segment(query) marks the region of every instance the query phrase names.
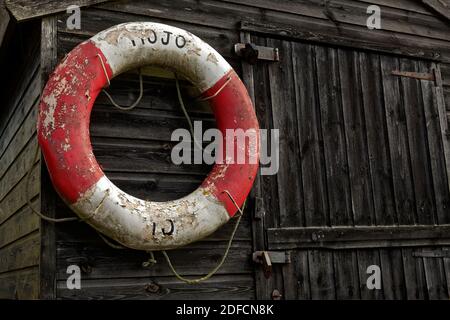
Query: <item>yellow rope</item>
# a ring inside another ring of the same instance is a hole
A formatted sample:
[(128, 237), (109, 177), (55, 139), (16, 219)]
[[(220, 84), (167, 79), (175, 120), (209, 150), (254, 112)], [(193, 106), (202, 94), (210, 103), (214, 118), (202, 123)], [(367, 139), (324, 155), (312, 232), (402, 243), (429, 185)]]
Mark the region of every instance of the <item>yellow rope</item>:
[(238, 209), (239, 213), (237, 220), (229, 240), (225, 251), (219, 264), (205, 276), (195, 279), (189, 279), (182, 276), (177, 272), (170, 259), (166, 251), (161, 251), (165, 258), (167, 262), (169, 267), (174, 275), (180, 280), (188, 284), (197, 284), (210, 278), (222, 267), (228, 255), (237, 230), (243, 215), (243, 213), (245, 206), (245, 201), (241, 209), (238, 207), (235, 201), (229, 192), (226, 190), (222, 192), (227, 193), (227, 194)]
[(79, 220), (79, 219), (75, 217), (64, 218), (56, 219), (58, 218), (53, 218), (46, 216), (39, 211), (34, 208), (31, 203), (31, 199), (29, 189), (31, 175), (34, 164), (37, 160), (39, 153), (39, 145), (37, 145), (34, 158), (33, 159), (28, 171), (26, 179), (26, 195), (27, 205), (31, 208), (32, 212), (39, 216), (42, 219), (49, 222), (55, 223), (64, 222), (75, 221)]

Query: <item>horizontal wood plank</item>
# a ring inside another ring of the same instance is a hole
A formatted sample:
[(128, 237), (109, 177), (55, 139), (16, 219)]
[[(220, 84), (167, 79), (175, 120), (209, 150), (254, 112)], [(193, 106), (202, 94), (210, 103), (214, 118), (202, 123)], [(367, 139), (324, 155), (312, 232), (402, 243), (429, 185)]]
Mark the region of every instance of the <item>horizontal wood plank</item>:
[(40, 242), (40, 236), (38, 231), (32, 233), (25, 237), (15, 242), (10, 245), (0, 249), (0, 274), (5, 272), (9, 272), (13, 270), (22, 269), (27, 267), (36, 266), (39, 264), (39, 258), (40, 252), (39, 248)]
[[(380, 32), (374, 33), (370, 30), (364, 30), (353, 27), (349, 27), (345, 36), (330, 27), (323, 26), (314, 30), (308, 30), (308, 27), (299, 26), (282, 23), (259, 23), (244, 21), (241, 25), (241, 30), (267, 35), (336, 45), (340, 46), (402, 55), (446, 62), (450, 62), (450, 45), (448, 41), (422, 39), (409, 35), (395, 35), (396, 41), (391, 41), (394, 34), (387, 32)], [(364, 34), (369, 32), (370, 36)]]
[(37, 299), (39, 292), (39, 268), (36, 266), (29, 268), (25, 269), (6, 273), (0, 275), (0, 299), (21, 299), (19, 300)]
[[(73, 264), (79, 265), (83, 273), (83, 279), (127, 278), (172, 276), (173, 275), (161, 253), (155, 252), (156, 265), (143, 267), (142, 263), (149, 259), (149, 254), (143, 251), (131, 250), (119, 250), (108, 247), (102, 243), (94, 244), (80, 248), (78, 243), (58, 242), (57, 279), (62, 280), (67, 279), (67, 267)], [(188, 248), (181, 248), (167, 252), (174, 266), (179, 273), (186, 276), (200, 276), (205, 274), (216, 266), (222, 257), (226, 248), (226, 243), (222, 242), (210, 247), (199, 245), (193, 245)], [(252, 250), (250, 241), (235, 241), (223, 266), (218, 270), (217, 274), (252, 274), (253, 263), (251, 259)]]
[[(231, 300), (238, 299), (243, 300), (254, 299), (254, 292), (253, 279), (252, 275), (235, 275), (231, 277), (228, 275), (217, 275), (206, 281), (194, 286), (181, 282), (172, 277), (117, 279), (81, 280), (81, 290), (69, 290), (65, 280), (57, 282), (58, 299), (105, 299), (109, 300), (136, 299), (148, 300), (181, 299), (191, 300), (212, 299)], [(149, 284), (156, 284), (158, 291), (154, 293), (150, 292), (147, 288)]]
[(71, 5), (76, 5), (79, 7), (87, 6), (103, 2), (110, 1), (108, 0), (80, 0), (76, 1), (68, 0), (59, 1), (51, 0), (38, 1), (18, 0), (5, 0), (6, 5), (9, 11), (10, 11), (17, 21), (24, 21), (53, 14), (58, 12), (65, 11)]
[(450, 225), (415, 225), (413, 226), (366, 226), (344, 227), (312, 227), (300, 228), (296, 227), (284, 228), (269, 228), (267, 231), (269, 249), (273, 250), (277, 249), (280, 250), (302, 248), (328, 248), (333, 249), (348, 248), (371, 248), (405, 246), (414, 246), (441, 245), (450, 244)]

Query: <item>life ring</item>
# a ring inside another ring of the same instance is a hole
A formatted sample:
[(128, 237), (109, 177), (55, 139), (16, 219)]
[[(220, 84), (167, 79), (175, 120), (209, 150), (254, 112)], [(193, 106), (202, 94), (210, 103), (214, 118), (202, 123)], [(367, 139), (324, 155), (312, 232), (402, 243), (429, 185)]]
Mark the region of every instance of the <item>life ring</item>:
[[(40, 103), (38, 121), (38, 138), (53, 185), (61, 197), (76, 214), (97, 230), (127, 247), (144, 250), (163, 250), (182, 246), (208, 236), (229, 220), (237, 211), (237, 207), (242, 205), (251, 189), (258, 169), (258, 163), (230, 164), (216, 164), (205, 180), (194, 192), (180, 199), (164, 202), (155, 202), (139, 199), (122, 191), (107, 178), (95, 158), (90, 141), (89, 128), (90, 114), (95, 100), (100, 91), (112, 78), (126, 71), (145, 65), (153, 65), (173, 69), (197, 87), (209, 101), (215, 116), (218, 129), (223, 133), (223, 145), (226, 139), (226, 129), (254, 130), (256, 134), (256, 146), (247, 149), (246, 155), (259, 157), (259, 126), (250, 98), (243, 84), (235, 72), (222, 56), (200, 39), (187, 31), (163, 24), (146, 22), (135, 22), (117, 25), (101, 32), (74, 48), (55, 69), (44, 88)], [(231, 195), (236, 205), (227, 194)]]

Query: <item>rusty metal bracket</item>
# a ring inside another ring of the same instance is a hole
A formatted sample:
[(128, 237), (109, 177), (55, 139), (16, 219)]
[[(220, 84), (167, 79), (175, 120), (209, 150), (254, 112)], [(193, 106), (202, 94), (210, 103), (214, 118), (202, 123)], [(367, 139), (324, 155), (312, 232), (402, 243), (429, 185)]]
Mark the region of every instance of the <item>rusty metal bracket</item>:
[(255, 197), (254, 218), (254, 219), (259, 220), (265, 217), (264, 199), (262, 197)]
[(247, 62), (251, 64), (255, 64), (258, 60), (275, 61), (279, 61), (279, 52), (278, 48), (274, 48), (255, 45), (251, 43), (236, 43), (234, 46), (234, 50), (237, 55), (241, 57)]
[(290, 252), (286, 251), (255, 251), (252, 258), (255, 263), (262, 264), (265, 277), (269, 279), (272, 274), (272, 270), (273, 264), (286, 264), (291, 263), (291, 259)]
[(397, 70), (393, 70), (392, 69), (391, 74), (396, 76), (412, 78), (420, 80), (435, 81), (435, 77), (434, 73), (423, 73), (404, 71)]

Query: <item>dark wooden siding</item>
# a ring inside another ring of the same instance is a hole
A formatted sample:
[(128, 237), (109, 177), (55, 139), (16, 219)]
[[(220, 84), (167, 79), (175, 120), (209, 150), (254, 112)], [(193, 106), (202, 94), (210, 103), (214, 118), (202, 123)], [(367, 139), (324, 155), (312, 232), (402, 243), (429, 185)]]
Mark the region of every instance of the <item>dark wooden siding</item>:
[(14, 39), (8, 43), (8, 53), (1, 62), (2, 78), (2, 84), (0, 112), (0, 298), (14, 298), (29, 299), (38, 297), (39, 289), (39, 260), (40, 246), (39, 219), (31, 211), (26, 202), (26, 175), (31, 165), (33, 166), (30, 182), (30, 197), (35, 207), (39, 209), (40, 173), (40, 162), (32, 163), (37, 145), (36, 132), (36, 126), (37, 106), (41, 88), (41, 84), (39, 64), (39, 29), (35, 23), (15, 26), (10, 35)]
[[(58, 60), (80, 42), (99, 31), (119, 23), (131, 21), (152, 21), (166, 23), (189, 30), (213, 46), (240, 72), (240, 63), (232, 53), (234, 43), (239, 42), (239, 29), (257, 30), (261, 24), (268, 26), (280, 37), (288, 37), (349, 47), (395, 53), (402, 55), (450, 61), (450, 47), (447, 22), (416, 1), (331, 1), (326, 8), (323, 1), (273, 1), (265, 0), (239, 1), (118, 1), (82, 9), (82, 30), (66, 30), (65, 13), (58, 16), (57, 50)], [(361, 114), (345, 120), (357, 128), (348, 136), (332, 122), (343, 121), (344, 111), (326, 110), (330, 128), (325, 135), (314, 128), (314, 121), (322, 121), (321, 115), (303, 105), (305, 117), (300, 124), (279, 114), (269, 116), (281, 128), (290, 128), (293, 134), (283, 142), (281, 170), (278, 177), (266, 177), (263, 189), (268, 208), (279, 206), (280, 214), (268, 212), (268, 226), (283, 226), (360, 223), (364, 224), (398, 222), (396, 204), (393, 199), (385, 199), (383, 191), (390, 190), (394, 195), (394, 186), (382, 175), (371, 184), (366, 183), (368, 172), (355, 170), (355, 174), (333, 177), (332, 171), (358, 162), (368, 147), (361, 138)], [(56, 292), (47, 295), (58, 298), (131, 298), (150, 299), (173, 298), (255, 298), (255, 284), (250, 255), (252, 251), (251, 221), (248, 215), (240, 229), (229, 260), (216, 276), (201, 286), (195, 287), (182, 284), (174, 279), (161, 256), (157, 255), (158, 264), (150, 268), (143, 268), (142, 263), (148, 256), (143, 252), (113, 250), (105, 245), (94, 231), (86, 225), (75, 223), (56, 226), (55, 269)], [(209, 168), (199, 167), (175, 167), (170, 162), (170, 129), (187, 126), (175, 98), (175, 89), (172, 80), (159, 81), (145, 76), (145, 97), (135, 110), (128, 112), (116, 111), (101, 94), (92, 115), (91, 131), (95, 154), (109, 177), (120, 187), (134, 195), (153, 200), (163, 200), (189, 193), (202, 179)], [(310, 286), (314, 290), (286, 286), (290, 298), (327, 297), (342, 297), (349, 292), (334, 293), (335, 282), (326, 271), (336, 263), (338, 273), (351, 278), (338, 278), (356, 284), (352, 297), (368, 297), (358, 287), (358, 275), (365, 271), (354, 261), (375, 258), (396, 272), (403, 252), (380, 250), (335, 253), (316, 250), (295, 252), (294, 259), (298, 263), (291, 266), (298, 275), (300, 281), (320, 280), (326, 288)], [(196, 276), (206, 273), (219, 259), (232, 226), (228, 225), (210, 238), (172, 253), (175, 264), (182, 274)], [(295, 92), (294, 84), (301, 81), (306, 88), (311, 85), (301, 72), (290, 74), (273, 67), (271, 73), (284, 81), (276, 83), (266, 81), (270, 74), (262, 72), (255, 83), (256, 107), (260, 114), (270, 113), (272, 103), (280, 106), (295, 103), (300, 96), (277, 97), (265, 96), (269, 91)], [(109, 90), (117, 101), (124, 105), (131, 104), (138, 95), (137, 75), (131, 73), (118, 77)], [(318, 69), (316, 76), (326, 79), (323, 90), (351, 77), (354, 54), (340, 48), (330, 54), (348, 64), (343, 73), (328, 80), (327, 68)], [(382, 10), (383, 30), (370, 31), (365, 27), (366, 9), (370, 3), (380, 4)], [(74, 263), (85, 265), (81, 290), (66, 290), (67, 266)], [(391, 174), (392, 169), (388, 149), (374, 149), (374, 167), (382, 173)], [(281, 192), (283, 180), (298, 169), (304, 177), (289, 194)], [(314, 143), (302, 144), (309, 155), (304, 159), (287, 146), (295, 145), (304, 130)], [(358, 52), (363, 62), (357, 68), (379, 68), (380, 55)], [(53, 192), (48, 210), (57, 212), (58, 216), (73, 215)], [(372, 130), (372, 147), (377, 143), (378, 125), (386, 126), (385, 119), (374, 113), (374, 123), (370, 122), (365, 130)], [(211, 114), (199, 106), (190, 111), (195, 119), (206, 119), (213, 125)], [(372, 93), (366, 92), (359, 98), (373, 108), (383, 101)], [(317, 59), (329, 59), (329, 47), (317, 47)], [(375, 297), (404, 297), (404, 287), (401, 292), (388, 291)], [(144, 288), (153, 281), (161, 287), (157, 293), (150, 293)], [(320, 94), (321, 104), (330, 106), (334, 98)], [(317, 89), (312, 87), (303, 99), (316, 99)], [(285, 46), (290, 45), (273, 38), (266, 45)], [(349, 190), (356, 185), (356, 204), (352, 203)], [(327, 183), (336, 183), (342, 187), (338, 190), (328, 190)], [(313, 265), (309, 276), (304, 274), (302, 265)], [(342, 148), (349, 144), (353, 157), (348, 157)], [(373, 203), (368, 208), (369, 216), (361, 210), (366, 202)], [(272, 281), (282, 283), (284, 279), (276, 273)], [(415, 184), (398, 192), (414, 192)], [(310, 188), (314, 191), (308, 199), (302, 194)], [(292, 60), (287, 68), (294, 67), (296, 57), (286, 56)], [(372, 84), (374, 90), (384, 90), (379, 84)], [(404, 274), (394, 273), (394, 283)], [(292, 116), (299, 110), (283, 110)], [(325, 158), (337, 160), (327, 162), (328, 166), (322, 165)], [(375, 207), (374, 203), (381, 203), (381, 211)], [(357, 96), (351, 88), (342, 88)], [(321, 142), (331, 147), (325, 150)], [(353, 204), (361, 209), (354, 212)], [(436, 279), (431, 278), (427, 282), (432, 284)], [(46, 290), (53, 291), (51, 283)], [(416, 268), (424, 268), (420, 262)]]
[[(269, 280), (271, 289), (259, 297), (270, 298), (271, 290), (278, 289), (287, 299), (448, 299), (450, 290), (447, 283), (450, 272), (449, 260), (444, 255), (430, 254), (448, 250), (437, 241), (422, 241), (415, 229), (406, 227), (407, 242), (388, 236), (389, 231), (370, 242), (368, 237), (345, 234), (355, 232), (354, 226), (368, 226), (367, 233), (374, 235), (380, 230), (369, 226), (421, 226), (430, 231), (436, 225), (448, 225), (450, 198), (438, 109), (434, 96), (436, 88), (435, 82), (396, 77), (391, 74), (392, 70), (408, 70), (418, 72), (432, 72), (433, 64), (427, 61), (341, 48), (275, 39), (258, 35), (251, 38), (255, 44), (280, 48), (280, 63), (257, 63), (252, 73), (258, 117), (262, 128), (280, 128), (280, 170), (277, 176), (264, 177), (260, 180), (266, 215), (264, 222), (267, 235), (267, 248), (273, 250), (291, 250), (292, 264), (277, 269), (275, 276)], [(382, 290), (368, 290), (366, 268), (371, 265), (379, 265), (382, 273)], [(426, 244), (434, 244), (439, 246), (430, 249)], [(398, 236), (401, 229), (392, 229)], [(347, 229), (331, 229), (339, 226)], [(450, 244), (448, 238), (442, 244)]]

